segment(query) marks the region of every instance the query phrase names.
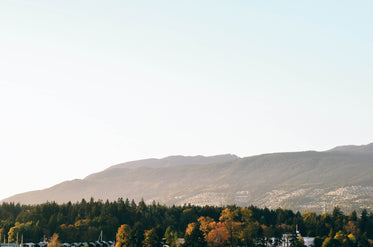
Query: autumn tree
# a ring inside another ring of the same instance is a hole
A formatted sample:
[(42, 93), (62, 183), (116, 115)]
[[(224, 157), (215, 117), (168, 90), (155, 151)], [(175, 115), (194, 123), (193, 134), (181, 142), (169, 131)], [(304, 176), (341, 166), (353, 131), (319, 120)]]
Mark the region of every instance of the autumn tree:
[(185, 242), (186, 246), (195, 247), (202, 247), (207, 245), (206, 241), (201, 230), (200, 229), (200, 224), (195, 222), (188, 224), (185, 234)]
[(239, 239), (239, 235), (241, 224), (240, 222), (235, 221), (235, 220), (238, 216), (239, 211), (238, 209), (234, 210), (230, 210), (228, 207), (221, 212), (221, 215), (219, 219), (222, 223), (223, 222), (226, 227), (227, 231), (229, 235), (229, 240), (232, 245), (236, 245)]
[(60, 246), (59, 235), (56, 233), (54, 233), (49, 242), (47, 246), (48, 247), (58, 247)]
[(211, 225), (211, 230), (208, 234), (206, 239), (208, 244), (211, 246), (224, 246), (230, 243), (229, 240), (229, 234), (226, 227), (225, 223), (220, 222), (216, 223), (217, 222), (212, 222)]
[(24, 236), (24, 240), (27, 241), (35, 241), (37, 238), (37, 236), (34, 236), (40, 234), (38, 230), (40, 230), (39, 229), (38, 225), (34, 224), (31, 222), (22, 223), (16, 222), (15, 226), (11, 227), (8, 233), (8, 237), (10, 242), (14, 242), (18, 240), (17, 237), (17, 236), (20, 232)]
[(251, 209), (245, 208), (241, 208), (240, 211), (241, 218), (241, 222), (244, 224), (248, 224), (254, 221), (253, 213)]
[(322, 245), (322, 247), (341, 247), (342, 245), (342, 243), (338, 240), (334, 238), (329, 237), (325, 239)]
[(213, 224), (214, 222), (216, 226), (216, 222), (211, 218), (207, 216), (208, 217), (200, 216), (202, 217), (198, 218), (198, 221), (200, 225), (200, 230), (202, 231), (205, 238), (206, 240), (209, 233), (213, 228)]
[(24, 228), (24, 224), (21, 224), (17, 222), (15, 225), (16, 226), (11, 227), (8, 233), (8, 241), (10, 242), (14, 242), (18, 239), (16, 239), (17, 233), (19, 233), (20, 231), (20, 229)]
[(123, 224), (118, 228), (117, 237), (116, 247), (130, 247), (135, 246), (135, 245), (131, 236), (131, 229), (129, 225), (125, 224)]
[(158, 245), (159, 245), (159, 239), (155, 229), (153, 228), (150, 230), (146, 230), (144, 234), (144, 238), (143, 245), (145, 247), (154, 247)]

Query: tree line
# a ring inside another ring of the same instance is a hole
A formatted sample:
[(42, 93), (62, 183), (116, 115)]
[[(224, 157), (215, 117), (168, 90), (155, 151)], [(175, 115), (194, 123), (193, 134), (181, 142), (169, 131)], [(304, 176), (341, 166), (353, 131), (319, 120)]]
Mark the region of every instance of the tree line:
[[(302, 213), (280, 208), (274, 210), (252, 206), (246, 207), (228, 206), (224, 207), (184, 205), (180, 206), (165, 206), (154, 202), (147, 204), (142, 200), (138, 203), (120, 198), (112, 202), (92, 199), (87, 202), (84, 198), (81, 202), (58, 204), (54, 202), (49, 202), (37, 205), (23, 205), (11, 203), (1, 203), (0, 208), (0, 242), (17, 242), (17, 237), (23, 236), (23, 242), (39, 242), (45, 237), (51, 237), (54, 233), (58, 234), (60, 242), (83, 242), (96, 241), (102, 231), (104, 240), (117, 240), (117, 247), (138, 246), (157, 246), (162, 242), (171, 246), (177, 246), (178, 239), (183, 238), (186, 246), (264, 246), (270, 242), (275, 245), (279, 245), (284, 234), (294, 234), (297, 228), (302, 236), (310, 236), (315, 237), (315, 246), (370, 246), (369, 242), (373, 237), (373, 214), (364, 209), (359, 214), (355, 211), (345, 215), (337, 206), (331, 213), (318, 214), (311, 212)], [(294, 237), (292, 244), (296, 246), (302, 246), (302, 240)]]

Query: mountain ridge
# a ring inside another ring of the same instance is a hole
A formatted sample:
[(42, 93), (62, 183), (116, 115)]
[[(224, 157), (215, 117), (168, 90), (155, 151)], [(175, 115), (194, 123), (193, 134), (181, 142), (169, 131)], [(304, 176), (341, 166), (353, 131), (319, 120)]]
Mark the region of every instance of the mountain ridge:
[(366, 145), (348, 145), (338, 146), (332, 149), (328, 150), (328, 152), (373, 152), (373, 143), (370, 143)]
[[(156, 201), (167, 205), (190, 203), (198, 205), (217, 205), (236, 204), (241, 206), (254, 205), (271, 208), (284, 207), (302, 211), (307, 210), (322, 211), (326, 201), (329, 206), (338, 205), (343, 209), (349, 210), (357, 208), (373, 208), (373, 154), (370, 150), (371, 144), (359, 146), (358, 151), (354, 148), (331, 150), (321, 152), (310, 151), (265, 154), (242, 158), (230, 154), (209, 157), (199, 156), (171, 156), (161, 159), (147, 159), (144, 166), (144, 160), (127, 162), (112, 166), (100, 172), (92, 174), (81, 180), (67, 181), (44, 190), (23, 193), (3, 200), (33, 204), (47, 201), (55, 201), (61, 203), (69, 201), (79, 201), (83, 198), (87, 199), (92, 198), (106, 200), (115, 200), (121, 197), (139, 200), (143, 198), (147, 202)], [(169, 163), (169, 160), (177, 159), (179, 163)], [(159, 161), (165, 161), (162, 165)]]
[(200, 155), (192, 156), (186, 156), (178, 155), (168, 156), (164, 158), (159, 159), (155, 158), (132, 161), (121, 163), (110, 167), (106, 169), (127, 168), (150, 167), (148, 168), (154, 167), (152, 168), (166, 167), (182, 165), (193, 165), (213, 163), (222, 162), (232, 160), (240, 158), (233, 154), (221, 154), (223, 155), (207, 156)]

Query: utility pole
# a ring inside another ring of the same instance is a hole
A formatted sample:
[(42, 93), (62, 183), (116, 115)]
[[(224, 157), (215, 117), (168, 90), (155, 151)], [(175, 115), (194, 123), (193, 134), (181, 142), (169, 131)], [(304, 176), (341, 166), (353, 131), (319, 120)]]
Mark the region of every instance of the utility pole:
[(101, 230), (98, 241), (101, 241), (102, 243), (103, 231)]

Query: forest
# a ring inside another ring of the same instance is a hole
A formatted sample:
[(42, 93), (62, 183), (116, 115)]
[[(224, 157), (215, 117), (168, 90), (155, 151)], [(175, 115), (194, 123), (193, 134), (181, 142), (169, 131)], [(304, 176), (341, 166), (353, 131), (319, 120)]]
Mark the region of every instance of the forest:
[(178, 239), (184, 239), (184, 246), (269, 246), (280, 246), (283, 234), (289, 234), (293, 236), (291, 244), (295, 246), (303, 246), (302, 238), (295, 235), (297, 228), (302, 236), (315, 237), (315, 246), (370, 246), (373, 238), (373, 214), (365, 209), (358, 213), (356, 211), (346, 214), (336, 207), (329, 213), (318, 214), (311, 212), (302, 213), (280, 208), (274, 210), (252, 206), (247, 207), (227, 206), (222, 207), (185, 205), (181, 206), (169, 206), (161, 205), (155, 202), (147, 204), (142, 200), (138, 202), (120, 198), (111, 202), (91, 199), (87, 201), (83, 199), (79, 202), (59, 204), (53, 202), (49, 202), (37, 205), (23, 205), (11, 203), (4, 203), (0, 205), (0, 243), (17, 242), (22, 235), (23, 242), (32, 242), (37, 243), (58, 233), (60, 243), (85, 242), (96, 241), (102, 231), (104, 240), (116, 241), (116, 247), (133, 246), (158, 246), (162, 243), (172, 246), (177, 246)]

